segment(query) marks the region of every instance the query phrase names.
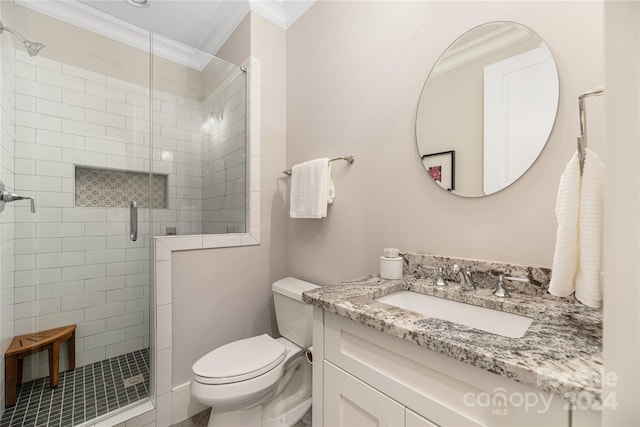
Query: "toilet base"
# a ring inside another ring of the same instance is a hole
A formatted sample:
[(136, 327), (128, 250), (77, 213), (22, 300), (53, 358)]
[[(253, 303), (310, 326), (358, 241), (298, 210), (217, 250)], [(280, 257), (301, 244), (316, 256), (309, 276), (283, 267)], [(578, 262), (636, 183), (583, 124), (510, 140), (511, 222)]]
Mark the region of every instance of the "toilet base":
[(256, 406), (250, 409), (225, 412), (215, 412), (216, 408), (212, 408), (208, 424), (209, 427), (236, 427), (259, 426), (262, 424), (262, 410), (261, 406)]
[(311, 407), (312, 398), (309, 397), (283, 414), (278, 415), (272, 414), (265, 417), (265, 408), (258, 406), (250, 409), (217, 413), (213, 407), (209, 419), (208, 426), (213, 427), (244, 427), (251, 426), (274, 427), (291, 427), (296, 423), (308, 412)]
[(311, 402), (312, 400), (310, 396), (309, 398), (305, 400), (300, 403), (295, 407), (290, 409), (287, 413), (282, 415), (278, 417), (271, 417), (263, 418), (262, 427), (288, 427), (292, 426), (296, 423), (308, 412), (311, 407)]

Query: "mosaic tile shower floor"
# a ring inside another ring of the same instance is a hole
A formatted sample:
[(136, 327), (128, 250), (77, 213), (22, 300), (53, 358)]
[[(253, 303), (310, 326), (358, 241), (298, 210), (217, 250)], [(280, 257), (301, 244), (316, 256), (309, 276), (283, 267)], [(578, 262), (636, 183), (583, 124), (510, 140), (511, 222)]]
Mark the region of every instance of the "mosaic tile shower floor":
[(149, 349), (144, 349), (80, 367), (60, 374), (59, 384), (57, 388), (51, 390), (48, 377), (37, 379), (18, 386), (18, 395), (16, 405), (6, 409), (0, 421), (0, 427), (62, 426), (74, 426), (145, 398), (149, 396)]

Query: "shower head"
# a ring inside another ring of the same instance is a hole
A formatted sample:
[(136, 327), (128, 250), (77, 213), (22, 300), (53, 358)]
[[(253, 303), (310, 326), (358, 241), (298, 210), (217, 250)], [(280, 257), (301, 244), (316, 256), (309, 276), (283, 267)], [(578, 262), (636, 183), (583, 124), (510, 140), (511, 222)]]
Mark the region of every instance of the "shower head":
[(37, 42), (31, 42), (27, 40), (26, 39), (23, 43), (28, 53), (31, 57), (33, 57), (37, 55), (41, 49), (45, 47), (45, 45), (41, 43)]
[(5, 27), (0, 20), (0, 34), (5, 31), (6, 31), (16, 36), (22, 42), (30, 56), (33, 57), (38, 54), (41, 49), (45, 47), (45, 45), (41, 43), (37, 42), (32, 42), (25, 39), (21, 34), (9, 27)]

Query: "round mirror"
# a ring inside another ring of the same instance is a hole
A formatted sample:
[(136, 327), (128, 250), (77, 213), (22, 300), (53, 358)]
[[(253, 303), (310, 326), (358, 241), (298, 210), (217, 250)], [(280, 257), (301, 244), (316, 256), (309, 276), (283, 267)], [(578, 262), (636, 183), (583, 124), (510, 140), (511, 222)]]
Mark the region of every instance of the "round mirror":
[(430, 177), (442, 188), (455, 194), (468, 197), (480, 197), (502, 190), (523, 175), (540, 154), (552, 130), (558, 106), (559, 86), (556, 66), (550, 51), (542, 39), (528, 27), (512, 22), (491, 22), (472, 29), (455, 40), (442, 54), (427, 77), (419, 102), (416, 123), (417, 146), (422, 162)]

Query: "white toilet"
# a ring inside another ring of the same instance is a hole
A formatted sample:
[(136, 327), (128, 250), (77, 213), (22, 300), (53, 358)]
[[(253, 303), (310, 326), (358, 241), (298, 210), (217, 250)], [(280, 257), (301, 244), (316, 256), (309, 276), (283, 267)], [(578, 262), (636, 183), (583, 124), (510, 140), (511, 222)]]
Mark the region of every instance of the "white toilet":
[(192, 369), (191, 394), (201, 403), (212, 408), (208, 426), (292, 426), (311, 408), (311, 367), (305, 356), (305, 351), (312, 343), (312, 306), (302, 302), (302, 293), (319, 286), (290, 277), (275, 282), (272, 287), (278, 328), (282, 337), (275, 339), (266, 334), (229, 343), (210, 352), (194, 363)]

